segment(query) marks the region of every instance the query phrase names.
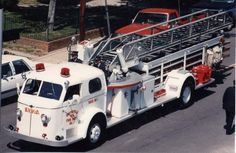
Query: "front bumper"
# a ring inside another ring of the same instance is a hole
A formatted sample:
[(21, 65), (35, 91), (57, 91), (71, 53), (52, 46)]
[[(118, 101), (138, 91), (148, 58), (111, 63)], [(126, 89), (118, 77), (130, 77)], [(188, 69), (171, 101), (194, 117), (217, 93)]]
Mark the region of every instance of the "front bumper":
[(54, 141), (42, 139), (30, 137), (25, 135), (23, 135), (19, 133), (17, 133), (15, 129), (10, 129), (6, 127), (4, 127), (4, 130), (7, 135), (15, 137), (15, 138), (31, 142), (45, 145), (50, 146), (57, 147), (61, 147), (68, 146), (70, 144), (68, 140), (64, 140), (56, 141), (56, 140)]

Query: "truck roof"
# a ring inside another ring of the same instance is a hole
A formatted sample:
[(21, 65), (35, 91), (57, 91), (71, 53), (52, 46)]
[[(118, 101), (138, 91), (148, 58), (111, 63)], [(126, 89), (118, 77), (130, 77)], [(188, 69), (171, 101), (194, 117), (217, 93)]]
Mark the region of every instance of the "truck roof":
[(174, 9), (160, 8), (146, 8), (148, 9), (144, 9), (138, 12), (149, 13), (173, 13), (178, 12)]
[[(93, 79), (102, 75), (104, 75), (103, 71), (99, 69), (88, 65), (78, 63), (68, 62), (64, 62), (66, 63), (62, 63), (54, 65), (47, 67), (45, 67), (45, 70), (40, 72), (34, 71), (30, 74), (29, 74), (28, 78), (31, 78), (45, 81), (49, 82), (62, 84), (66, 82), (64, 81), (69, 81), (70, 83), (70, 85), (77, 84), (83, 82), (84, 80), (88, 80)], [(61, 69), (64, 68), (68, 68), (70, 73), (70, 75), (66, 77), (61, 75)]]

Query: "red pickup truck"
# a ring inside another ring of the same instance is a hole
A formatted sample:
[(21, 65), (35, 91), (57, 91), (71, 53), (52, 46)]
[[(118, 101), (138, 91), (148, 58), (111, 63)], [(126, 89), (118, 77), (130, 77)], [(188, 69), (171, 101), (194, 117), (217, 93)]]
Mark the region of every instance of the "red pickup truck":
[[(173, 9), (161, 8), (149, 8), (139, 11), (133, 20), (132, 23), (119, 29), (114, 32), (117, 34), (125, 34), (136, 31), (141, 29), (146, 28), (153, 25), (161, 23), (180, 17), (180, 16), (177, 10)], [(146, 35), (150, 35), (154, 33), (158, 33), (158, 32), (170, 29), (171, 27), (184, 24), (189, 23), (189, 21), (185, 19), (184, 19), (173, 25), (168, 24), (164, 24), (154, 28), (145, 30), (136, 33), (139, 35), (145, 36)], [(201, 18), (205, 17), (201, 15), (202, 16), (197, 16), (192, 19), (192, 21), (194, 21), (200, 18)]]

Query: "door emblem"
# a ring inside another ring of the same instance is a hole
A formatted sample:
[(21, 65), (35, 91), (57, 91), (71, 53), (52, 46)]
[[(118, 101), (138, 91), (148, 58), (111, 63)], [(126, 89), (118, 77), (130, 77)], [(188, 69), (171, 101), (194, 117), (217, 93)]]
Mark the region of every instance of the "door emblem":
[(70, 124), (68, 125), (71, 125), (75, 123), (75, 121), (77, 118), (78, 111), (76, 110), (71, 110), (70, 112), (66, 113), (66, 122)]

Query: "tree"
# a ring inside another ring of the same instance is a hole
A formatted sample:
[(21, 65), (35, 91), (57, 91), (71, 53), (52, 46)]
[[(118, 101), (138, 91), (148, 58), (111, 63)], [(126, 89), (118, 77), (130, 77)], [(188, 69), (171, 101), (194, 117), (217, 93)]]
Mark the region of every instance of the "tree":
[(84, 22), (85, 14), (86, 0), (80, 0), (80, 16), (79, 20), (80, 24), (80, 41), (83, 41), (85, 38), (85, 26), (84, 28), (85, 24), (84, 26), (85, 23)]
[(55, 12), (56, 4), (56, 0), (50, 0), (49, 4), (48, 17), (47, 21), (48, 23), (48, 29), (49, 31), (53, 31), (54, 25)]

